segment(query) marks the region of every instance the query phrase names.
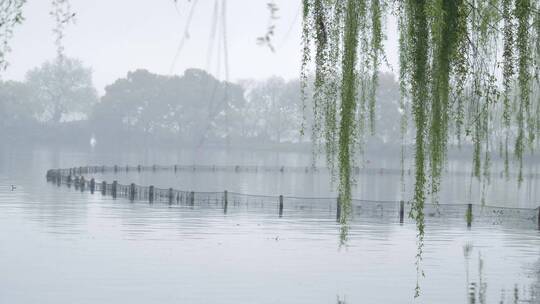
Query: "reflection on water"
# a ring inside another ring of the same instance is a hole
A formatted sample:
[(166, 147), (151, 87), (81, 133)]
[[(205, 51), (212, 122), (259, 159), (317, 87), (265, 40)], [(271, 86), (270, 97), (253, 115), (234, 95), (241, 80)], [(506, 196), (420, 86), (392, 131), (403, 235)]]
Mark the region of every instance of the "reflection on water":
[[(472, 248), (473, 247), (469, 244), (464, 245), (464, 249), (466, 264), (466, 276), (468, 300), (468, 304), (480, 303), (481, 304), (495, 302), (492, 300), (488, 302), (488, 282), (483, 269), (489, 267), (485, 263), (481, 252), (478, 252), (478, 275), (476, 279), (471, 281), (469, 277), (469, 261)], [(497, 302), (501, 304), (508, 303), (518, 304), (519, 303), (540, 303), (540, 299), (538, 293), (538, 281), (534, 282), (528, 285), (524, 284), (515, 284), (511, 290), (507, 291), (507, 288), (501, 288), (500, 293), (500, 298)]]
[(346, 303), (345, 299), (341, 299), (340, 296), (337, 296), (337, 302), (335, 303), (340, 304), (346, 304)]
[[(120, 162), (115, 154), (60, 153), (48, 150), (3, 151), (0, 155), (0, 244), (0, 303), (55, 303), (349, 303), (412, 303), (416, 276), (414, 264), (416, 251), (416, 231), (413, 223), (407, 222), (401, 225), (396, 217), (358, 216), (355, 209), (349, 227), (346, 246), (339, 248), (340, 226), (336, 220), (335, 205), (306, 203), (285, 204), (282, 218), (278, 216), (276, 204), (238, 204), (231, 200), (225, 215), (221, 205), (209, 203), (192, 206), (137, 202), (94, 195), (45, 183), (44, 173), (51, 167), (68, 167), (88, 163), (95, 164)], [(540, 234), (535, 230), (475, 221), (470, 231), (464, 224), (464, 217), (448, 218), (433, 216), (427, 222), (423, 267), (427, 277), (421, 280), (422, 303), (538, 303)], [(151, 182), (164, 188), (172, 186), (196, 190), (211, 188), (241, 190), (246, 184), (270, 192), (278, 188), (275, 183), (282, 183), (284, 196), (294, 189), (285, 183), (294, 180), (295, 193), (308, 194), (320, 181), (302, 181), (300, 176), (248, 176), (184, 174), (173, 179), (142, 174), (138, 183), (149, 184), (147, 179), (156, 178)], [(163, 153), (161, 163), (188, 163), (189, 156)], [(131, 164), (151, 163), (155, 160), (142, 154), (123, 155)], [(278, 160), (293, 165), (302, 160), (302, 156), (291, 156), (294, 160)], [(381, 187), (364, 195), (382, 196)], [(263, 155), (258, 161), (274, 162)], [(15, 191), (10, 190), (11, 183), (18, 185)], [(225, 162), (222, 158), (207, 161)], [(259, 156), (251, 155), (253, 161)]]

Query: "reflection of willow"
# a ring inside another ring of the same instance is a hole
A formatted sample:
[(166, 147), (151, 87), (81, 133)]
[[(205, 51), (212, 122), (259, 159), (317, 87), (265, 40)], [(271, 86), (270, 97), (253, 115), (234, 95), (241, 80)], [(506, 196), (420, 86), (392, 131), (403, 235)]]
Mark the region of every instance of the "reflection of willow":
[(539, 259), (536, 263), (535, 267), (533, 267), (534, 271), (533, 275), (535, 278), (535, 283), (532, 285), (531, 290), (531, 303), (540, 303), (540, 257)]
[[(469, 270), (470, 264), (470, 257), (473, 247), (474, 246), (470, 243), (468, 243), (463, 246), (465, 260), (466, 276), (466, 281), (467, 295), (469, 296), (470, 276), (470, 268)], [(467, 298), (471, 299), (470, 298), (470, 297)], [(468, 301), (471, 302), (470, 300)]]
[(338, 198), (339, 209), (338, 216), (338, 220), (340, 224), (340, 246), (346, 245), (348, 238), (349, 228), (350, 228), (349, 224), (352, 214), (352, 202), (350, 199), (344, 201), (340, 198)]
[(486, 303), (486, 298), (487, 284), (484, 279), (484, 262), (481, 254), (479, 251), (478, 260), (478, 282), (469, 282), (469, 265), (470, 255), (472, 247), (464, 248), (465, 253), (467, 272), (468, 297), (468, 304), (473, 304), (478, 302), (478, 303), (482, 304)]
[[(473, 248), (471, 244), (467, 244), (463, 247), (464, 251), (466, 274), (467, 298), (467, 304), (474, 304), (478, 303), (483, 304), (487, 303), (486, 297), (487, 291), (487, 283), (484, 276), (484, 260), (481, 253), (479, 251), (478, 260), (478, 278), (476, 282), (470, 282), (470, 258)], [(536, 270), (536, 274), (538, 279), (535, 284), (531, 285), (530, 290), (525, 289), (521, 290), (521, 294), (517, 283), (514, 287), (510, 296), (510, 301), (506, 303), (516, 304), (521, 303), (540, 303), (539, 293), (538, 293), (540, 286), (540, 271)], [(506, 290), (502, 288), (499, 304), (504, 304), (507, 299)], [(538, 266), (534, 269), (540, 269)], [(540, 260), (538, 263), (540, 267)]]

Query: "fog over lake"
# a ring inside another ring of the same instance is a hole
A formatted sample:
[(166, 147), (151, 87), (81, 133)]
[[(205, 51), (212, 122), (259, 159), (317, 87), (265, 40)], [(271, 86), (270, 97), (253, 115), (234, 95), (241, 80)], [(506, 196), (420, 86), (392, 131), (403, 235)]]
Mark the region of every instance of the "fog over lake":
[(540, 303), (540, 42), (540, 2), (517, 0), (464, 2), (451, 0), (429, 1), (345, 0), (341, 1), (227, 0), (100, 1), (64, 0), (42, 1), (0, 0), (0, 303), (304, 303), (308, 304), (408, 303), (466, 304), (481, 303)]

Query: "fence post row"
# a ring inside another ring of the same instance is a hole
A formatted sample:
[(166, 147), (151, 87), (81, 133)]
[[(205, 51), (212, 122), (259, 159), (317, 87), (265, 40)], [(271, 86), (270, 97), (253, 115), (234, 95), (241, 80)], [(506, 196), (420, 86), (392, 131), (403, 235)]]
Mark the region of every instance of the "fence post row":
[[(55, 183), (59, 186), (65, 181), (68, 187), (74, 186), (82, 192), (86, 190), (87, 182), (83, 174), (102, 172), (106, 172), (106, 166), (97, 166), (75, 167), (64, 169), (49, 169), (46, 174), (47, 181)], [(195, 192), (191, 191), (185, 195), (175, 191), (173, 188), (169, 188), (167, 197), (170, 205), (176, 200), (177, 203), (186, 200), (193, 206), (195, 201)], [(134, 201), (137, 191), (137, 186), (133, 183), (128, 187), (122, 185), (121, 191), (121, 195), (127, 195), (131, 201)], [(473, 220), (473, 204), (468, 202), (465, 216), (466, 216), (467, 227), (471, 227)], [(405, 203), (402, 199), (399, 203), (399, 220), (402, 225), (404, 223)], [(341, 197), (337, 196), (336, 219), (339, 222), (341, 218)], [(111, 188), (111, 195), (116, 200), (118, 193), (118, 181), (113, 181)], [(152, 184), (148, 189), (149, 201), (151, 204), (155, 198), (155, 188)], [(223, 204), (224, 213), (227, 213), (228, 205), (228, 191), (224, 189)], [(96, 181), (92, 177), (88, 182), (90, 192), (94, 194), (96, 187)], [(284, 199), (283, 195), (279, 195), (279, 216), (283, 216), (283, 211)], [(104, 180), (101, 184), (101, 191), (102, 195), (107, 195), (107, 184)], [(537, 227), (540, 231), (540, 206), (536, 209), (537, 215)], [(237, 172), (241, 171), (240, 165), (236, 165), (233, 169)], [(179, 170), (179, 166), (174, 164), (173, 169), (175, 173)], [(115, 173), (118, 172), (118, 165), (114, 165), (113, 169)], [(137, 165), (136, 170), (140, 172), (142, 169), (142, 165)], [(154, 164), (151, 170), (156, 171), (159, 167)], [(285, 167), (281, 166), (278, 171), (285, 172)], [(129, 165), (125, 165), (126, 173), (130, 170)], [(212, 172), (217, 169), (215, 165), (211, 167)], [(160, 198), (165, 195), (161, 191), (159, 194)], [(358, 166), (354, 169), (359, 171)], [(192, 169), (195, 170), (195, 165)]]

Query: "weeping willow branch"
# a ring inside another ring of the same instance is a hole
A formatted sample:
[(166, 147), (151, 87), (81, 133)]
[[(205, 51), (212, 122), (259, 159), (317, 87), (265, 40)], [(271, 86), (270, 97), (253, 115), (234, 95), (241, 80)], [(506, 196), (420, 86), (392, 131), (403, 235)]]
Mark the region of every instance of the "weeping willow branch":
[(357, 77), (355, 68), (357, 59), (359, 15), (359, 1), (355, 0), (347, 0), (346, 12), (344, 40), (342, 68), (342, 82), (341, 99), (342, 101), (340, 113), (339, 148), (340, 196), (345, 203), (342, 207), (342, 215), (341, 222), (345, 223), (347, 217), (350, 213), (351, 189), (351, 165), (353, 153), (350, 148), (354, 147), (355, 120), (357, 87)]
[[(533, 149), (540, 131), (540, 15), (538, 3), (527, 0), (393, 0), (399, 27), (400, 101), (402, 144), (402, 177), (404, 168), (405, 137), (410, 128), (414, 130), (414, 189), (410, 215), (416, 222), (418, 233), (418, 247), (417, 266), (422, 259), (424, 228), (424, 207), (429, 196), (433, 204), (437, 203), (449, 145), (453, 143), (470, 145), (473, 149), (472, 161), (473, 175), (482, 181), (482, 194), (489, 183), (491, 156), (495, 144), (505, 159), (505, 172), (510, 170), (509, 158), (512, 153), (508, 146), (513, 140), (517, 171), (521, 172), (525, 147)], [(307, 81), (307, 72), (313, 47), (315, 70), (313, 105), (315, 120), (313, 130), (315, 142), (324, 141), (328, 164), (337, 160), (341, 204), (346, 208), (350, 198), (352, 179), (350, 172), (357, 152), (363, 150), (362, 139), (367, 130), (374, 131), (379, 62), (384, 58), (383, 48), (384, 32), (382, 23), (387, 5), (386, 0), (304, 0), (302, 82)], [(408, 115), (412, 115), (413, 129), (408, 124)], [(337, 58), (341, 58), (342, 65), (338, 68)]]
[(280, 18), (277, 16), (277, 11), (278, 13), (279, 9), (277, 5), (274, 1), (271, 1), (267, 3), (267, 7), (270, 15), (269, 18), (267, 30), (265, 34), (257, 38), (257, 43), (260, 45), (266, 45), (272, 52), (276, 52), (273, 44), (272, 39), (274, 36), (276, 27), (275, 22), (275, 21)]
[(55, 22), (55, 26), (53, 30), (55, 37), (55, 44), (57, 48), (57, 56), (61, 59), (64, 55), (64, 47), (62, 42), (65, 36), (65, 27), (70, 23), (74, 22), (76, 13), (72, 12), (71, 6), (69, 0), (52, 0), (52, 9), (49, 14), (54, 18)]
[(16, 25), (21, 23), (24, 19), (22, 14), (22, 10), (23, 6), (26, 2), (26, 0), (5, 0), (0, 2), (0, 71), (4, 71), (8, 67), (8, 62), (6, 59), (7, 54), (12, 51), (9, 45), (9, 42), (13, 36), (13, 32)]

